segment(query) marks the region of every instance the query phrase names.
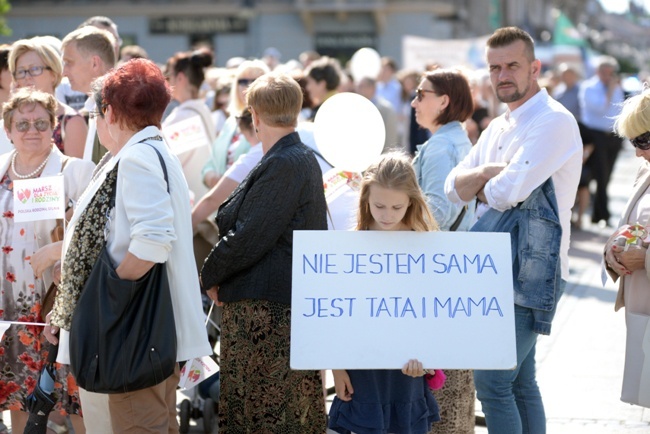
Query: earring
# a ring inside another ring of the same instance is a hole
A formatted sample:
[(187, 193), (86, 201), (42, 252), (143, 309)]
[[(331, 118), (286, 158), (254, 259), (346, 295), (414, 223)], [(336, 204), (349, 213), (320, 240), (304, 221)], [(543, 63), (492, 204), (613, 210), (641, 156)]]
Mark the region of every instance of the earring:
[(255, 133), (259, 133), (259, 131), (256, 127), (255, 129)]

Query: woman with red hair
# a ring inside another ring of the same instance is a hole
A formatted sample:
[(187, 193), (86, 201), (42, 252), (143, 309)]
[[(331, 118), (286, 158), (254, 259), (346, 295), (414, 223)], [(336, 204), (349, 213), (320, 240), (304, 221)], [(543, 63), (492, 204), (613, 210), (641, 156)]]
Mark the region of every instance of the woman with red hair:
[[(101, 142), (106, 144), (109, 152), (100, 162), (92, 181), (81, 198), (69, 224), (64, 241), (62, 280), (51, 317), (51, 331), (70, 330), (75, 306), (104, 244), (105, 228), (109, 229), (105, 247), (119, 281), (135, 281), (141, 279), (158, 263), (164, 263), (169, 282), (177, 344), (176, 362), (180, 362), (212, 354), (204, 324), (198, 277), (193, 271), (191, 215), (189, 194), (180, 163), (170, 152), (162, 137), (160, 126), (163, 112), (170, 99), (169, 87), (160, 69), (148, 59), (133, 59), (93, 83), (93, 95), (99, 111), (90, 115), (97, 116), (97, 129)], [(100, 431), (129, 433), (178, 431), (175, 394), (179, 379), (177, 364), (174, 373), (156, 385), (127, 393), (93, 394), (82, 390), (82, 403), (89, 399), (96, 403), (104, 399), (105, 407), (93, 406), (93, 414), (85, 413), (85, 420), (92, 424), (91, 432), (99, 432), (98, 421), (108, 413), (111, 427), (103, 426)], [(59, 351), (74, 358), (77, 354), (73, 351)], [(114, 208), (107, 198), (115, 197)], [(78, 348), (80, 354), (88, 349)], [(62, 334), (62, 345), (66, 337)]]

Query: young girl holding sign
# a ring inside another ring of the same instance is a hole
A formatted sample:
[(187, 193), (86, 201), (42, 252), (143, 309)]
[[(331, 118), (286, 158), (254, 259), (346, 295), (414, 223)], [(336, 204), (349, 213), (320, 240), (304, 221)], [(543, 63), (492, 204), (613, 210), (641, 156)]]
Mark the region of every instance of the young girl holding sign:
[[(441, 371), (426, 370), (418, 360), (409, 360), (401, 370), (333, 370), (336, 395), (330, 410), (329, 428), (339, 433), (374, 434), (394, 433), (399, 434), (426, 434), (431, 428), (432, 423), (440, 419), (437, 404), (429, 385), (444, 376)], [(358, 214), (357, 230), (384, 230), (423, 231), (438, 230), (437, 224), (429, 210), (425, 199), (418, 185), (414, 171), (407, 157), (398, 153), (388, 153), (368, 168), (362, 180)]]

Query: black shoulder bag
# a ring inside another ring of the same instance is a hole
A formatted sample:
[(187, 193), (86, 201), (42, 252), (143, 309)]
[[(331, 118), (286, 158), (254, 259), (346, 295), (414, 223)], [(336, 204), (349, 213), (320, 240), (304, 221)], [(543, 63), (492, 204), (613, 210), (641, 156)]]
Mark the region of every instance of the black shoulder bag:
[[(173, 374), (176, 364), (177, 344), (173, 309), (165, 263), (156, 263), (148, 273), (137, 281), (119, 279), (104, 245), (81, 294), (73, 314), (70, 333), (70, 363), (72, 372), (79, 386), (89, 391), (100, 393), (124, 393), (152, 387), (162, 382)], [(155, 150), (162, 166), (169, 194), (169, 184), (166, 166), (162, 157), (156, 148), (150, 145)], [(114, 208), (115, 198), (113, 193), (110, 209)], [(105, 240), (108, 234), (106, 229)]]

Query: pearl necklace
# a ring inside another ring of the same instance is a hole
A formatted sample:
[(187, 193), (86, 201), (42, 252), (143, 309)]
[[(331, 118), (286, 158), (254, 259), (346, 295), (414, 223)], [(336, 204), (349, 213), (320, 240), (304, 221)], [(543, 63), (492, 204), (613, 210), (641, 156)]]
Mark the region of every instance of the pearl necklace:
[(27, 179), (32, 177), (39, 173), (45, 166), (48, 161), (51, 154), (51, 153), (47, 156), (45, 160), (32, 172), (26, 175), (19, 174), (16, 170), (15, 163), (17, 152), (13, 154), (11, 161), (11, 168), (14, 174), (20, 179)]

